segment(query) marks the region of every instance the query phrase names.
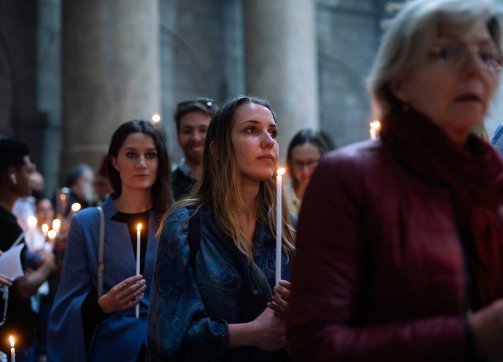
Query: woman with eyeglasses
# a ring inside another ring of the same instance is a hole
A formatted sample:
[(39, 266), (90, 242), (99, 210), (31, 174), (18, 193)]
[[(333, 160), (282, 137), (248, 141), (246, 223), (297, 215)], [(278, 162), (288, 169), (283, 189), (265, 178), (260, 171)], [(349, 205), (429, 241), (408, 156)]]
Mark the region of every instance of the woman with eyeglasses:
[(305, 191), (310, 181), (312, 175), (321, 157), (332, 148), (332, 144), (326, 135), (312, 129), (306, 128), (298, 131), (293, 137), (289, 144), (287, 151), (287, 157), (288, 169), (290, 176), (290, 181), (285, 186), (285, 192), (288, 198), (292, 212), (298, 214)]
[(288, 305), (290, 261), (294, 250), (294, 233), (286, 202), (282, 206), (282, 264), (280, 274), (282, 280), (275, 287), (275, 270), (276, 188), (274, 174), (277, 166), (279, 147), (276, 139), (277, 129), (275, 117), (270, 105), (264, 100), (243, 96), (227, 102), (214, 115), (207, 131), (201, 178), (190, 198), (183, 199), (169, 211), (162, 224), (155, 272), (150, 299), (148, 341), (148, 356), (150, 361), (281, 361), (285, 360), (285, 315)]
[[(131, 120), (120, 125), (112, 135), (108, 153), (107, 163), (109, 179), (114, 191), (102, 205), (102, 216), (97, 208), (87, 208), (78, 212), (72, 217), (61, 277), (50, 317), (48, 336), (48, 360), (53, 362), (80, 361), (122, 361), (126, 362), (145, 361), (147, 322), (150, 287), (154, 272), (154, 266), (158, 243), (157, 232), (160, 219), (172, 202), (170, 185), (171, 169), (166, 146), (162, 135), (151, 122), (143, 120)], [(100, 259), (100, 243), (103, 251)]]
[(503, 162), (492, 147), (471, 132), (484, 121), (492, 97), (498, 85), (502, 62), (501, 47), (501, 27), (491, 0), (417, 0), (406, 3), (386, 29), (370, 77), (369, 86), (382, 127), (379, 139), (350, 145), (326, 156), (319, 163), (304, 198), (298, 225), (296, 258), (293, 264), (287, 343), (293, 359), (299, 361), (476, 361), (486, 358), (503, 359), (503, 189)]

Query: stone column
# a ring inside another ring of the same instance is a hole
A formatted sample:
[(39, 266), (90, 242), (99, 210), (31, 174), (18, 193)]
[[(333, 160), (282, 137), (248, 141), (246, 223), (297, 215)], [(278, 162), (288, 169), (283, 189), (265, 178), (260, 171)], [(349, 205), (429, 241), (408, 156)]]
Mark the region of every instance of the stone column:
[(270, 101), (278, 115), (279, 141), (281, 152), (281, 158), (284, 162), (286, 155), (286, 149), (291, 138), (300, 128), (310, 127), (318, 129), (319, 123), (316, 42), (315, 19), (315, 9), (314, 0), (244, 0), (245, 32), (246, 86), (248, 94), (262, 97)]
[(157, 0), (89, 0), (85, 1), (63, 1), (63, 128), (62, 173), (66, 171), (70, 165), (80, 162), (87, 162), (96, 167), (102, 154), (107, 151), (110, 138), (114, 130), (122, 123), (131, 119), (150, 119), (153, 113), (160, 113), (159, 14)]

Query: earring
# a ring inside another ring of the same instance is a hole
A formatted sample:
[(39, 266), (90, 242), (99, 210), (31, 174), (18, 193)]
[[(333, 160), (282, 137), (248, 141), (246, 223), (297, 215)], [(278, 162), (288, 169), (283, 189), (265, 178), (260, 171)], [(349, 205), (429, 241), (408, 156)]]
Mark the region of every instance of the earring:
[(10, 178), (12, 183), (15, 185), (17, 184), (17, 182), (16, 175), (14, 174), (10, 174)]

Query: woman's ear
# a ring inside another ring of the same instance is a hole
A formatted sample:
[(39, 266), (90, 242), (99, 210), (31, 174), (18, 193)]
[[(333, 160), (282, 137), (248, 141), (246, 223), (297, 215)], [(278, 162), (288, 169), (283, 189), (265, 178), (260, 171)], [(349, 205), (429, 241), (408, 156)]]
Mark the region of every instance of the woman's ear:
[(110, 160), (114, 168), (118, 171), (119, 171), (117, 167), (117, 158), (114, 156), (110, 156)]
[(403, 81), (401, 80), (395, 80), (390, 82), (388, 86), (389, 90), (397, 99), (403, 103), (409, 103), (409, 99), (406, 88)]

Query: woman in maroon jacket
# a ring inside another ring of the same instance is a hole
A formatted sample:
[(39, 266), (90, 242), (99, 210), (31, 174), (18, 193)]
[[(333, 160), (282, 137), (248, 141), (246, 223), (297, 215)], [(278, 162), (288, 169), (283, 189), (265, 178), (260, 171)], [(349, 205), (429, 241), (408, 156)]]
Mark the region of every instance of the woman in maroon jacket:
[(420, 0), (407, 3), (390, 25), (384, 37), (371, 73), (369, 85), (382, 126), (380, 139), (352, 145), (331, 153), (320, 162), (305, 196), (299, 219), (288, 325), (288, 346), (294, 360), (311, 361), (461, 361), (503, 357), (503, 163), (491, 146), (474, 135), (471, 130), (482, 123), (497, 85), (502, 64), (500, 26), (495, 17), (490, 0)]

